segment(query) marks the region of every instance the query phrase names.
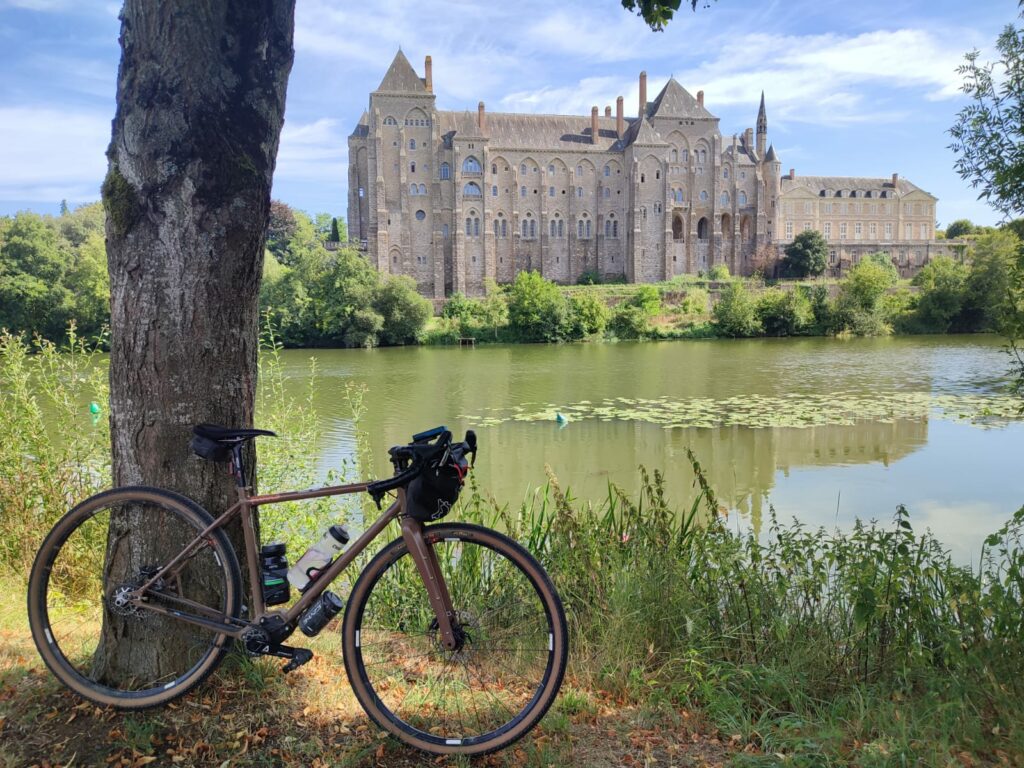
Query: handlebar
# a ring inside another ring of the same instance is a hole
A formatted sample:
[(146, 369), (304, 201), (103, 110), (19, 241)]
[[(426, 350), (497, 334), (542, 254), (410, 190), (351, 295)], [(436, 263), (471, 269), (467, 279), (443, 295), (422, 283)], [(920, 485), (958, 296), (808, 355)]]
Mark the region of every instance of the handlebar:
[(379, 507), (383, 496), (390, 491), (406, 486), (421, 473), (425, 460), (437, 454), (440, 449), (444, 448), (446, 452), (461, 449), (463, 453), (471, 456), (474, 464), (477, 447), (477, 439), (474, 430), (467, 430), (463, 443), (452, 443), (452, 434), (444, 425), (412, 435), (412, 443), (390, 447), (389, 454), (396, 473), (393, 476), (367, 484), (367, 491)]

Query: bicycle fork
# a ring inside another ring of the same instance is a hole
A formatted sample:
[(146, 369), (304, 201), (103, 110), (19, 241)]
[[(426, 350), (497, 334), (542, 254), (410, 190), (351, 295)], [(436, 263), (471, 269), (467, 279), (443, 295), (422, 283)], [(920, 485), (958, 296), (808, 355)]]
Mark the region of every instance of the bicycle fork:
[(461, 632), (456, 633), (457, 620), (449, 592), (433, 547), (425, 538), (423, 523), (407, 516), (401, 519), (401, 529), (403, 538), (426, 588), (429, 600), (437, 621), (441, 641), (445, 648), (451, 651), (457, 651), (461, 649), (464, 639)]

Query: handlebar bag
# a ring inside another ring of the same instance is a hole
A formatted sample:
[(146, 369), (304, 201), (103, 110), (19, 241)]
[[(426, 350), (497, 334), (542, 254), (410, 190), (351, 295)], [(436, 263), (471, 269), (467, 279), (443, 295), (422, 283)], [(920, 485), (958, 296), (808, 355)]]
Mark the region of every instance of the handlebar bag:
[(452, 446), (446, 458), (441, 450), (439, 456), (426, 460), (422, 472), (410, 482), (406, 491), (406, 513), (415, 519), (424, 522), (439, 520), (447, 515), (456, 501), (463, 486), (469, 467), (461, 446)]

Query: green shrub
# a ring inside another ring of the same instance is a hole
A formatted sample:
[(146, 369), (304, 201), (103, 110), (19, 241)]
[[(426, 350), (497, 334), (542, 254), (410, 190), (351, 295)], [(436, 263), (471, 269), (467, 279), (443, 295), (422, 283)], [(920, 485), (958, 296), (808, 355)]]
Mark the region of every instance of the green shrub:
[(727, 265), (723, 263), (720, 263), (713, 266), (708, 273), (708, 278), (713, 281), (724, 281), (730, 279), (730, 273)]
[(379, 343), (386, 345), (404, 345), (416, 343), (419, 335), (431, 316), (433, 309), (431, 303), (420, 295), (412, 278), (405, 276), (393, 276), (384, 279), (376, 291), (373, 301), (373, 309), (383, 318), (378, 337)]
[(842, 283), (834, 311), (834, 327), (837, 332), (844, 332), (859, 336), (877, 336), (891, 333), (892, 327), (881, 303), (881, 299), (896, 282), (892, 270), (872, 259), (862, 259), (850, 272), (848, 276)]
[(822, 274), (825, 270), (828, 247), (823, 235), (815, 230), (806, 230), (799, 233), (791, 244), (785, 248), (785, 257), (781, 263), (783, 274), (788, 277), (803, 278)]
[(592, 269), (590, 270), (585, 270), (580, 276), (577, 282), (578, 285), (594, 285), (603, 283), (600, 273), (596, 270)]
[(644, 309), (624, 302), (614, 310), (608, 329), (615, 338), (623, 340), (647, 339), (653, 331), (650, 322), (650, 315)]
[(760, 335), (762, 331), (762, 327), (757, 315), (756, 305), (753, 298), (740, 281), (735, 281), (727, 285), (713, 309), (712, 314), (720, 335), (732, 337), (748, 337)]
[(570, 309), (570, 337), (575, 338), (582, 338), (602, 334), (608, 324), (611, 313), (604, 301), (594, 294), (589, 292), (576, 293), (569, 299)]
[(640, 310), (649, 317), (658, 314), (661, 310), (661, 292), (656, 286), (644, 284), (638, 287), (629, 297), (624, 303), (630, 307), (634, 307)]
[(533, 271), (517, 273), (508, 295), (509, 326), (521, 341), (552, 342), (564, 339), (568, 331), (569, 310), (567, 301), (558, 286), (542, 277), (539, 272)]
[(683, 300), (679, 306), (681, 312), (685, 314), (696, 315), (703, 315), (707, 314), (709, 297), (708, 291), (702, 288), (696, 287), (688, 289)]
[(921, 289), (915, 314), (918, 327), (924, 332), (939, 333), (946, 333), (960, 313), (963, 305), (968, 269), (963, 265), (947, 257), (940, 256), (932, 260), (922, 268), (912, 282)]
[(447, 318), (456, 318), (463, 322), (472, 320), (479, 317), (481, 308), (478, 300), (468, 298), (462, 292), (454, 292), (446, 302), (440, 315)]
[(787, 292), (779, 288), (772, 288), (760, 294), (756, 302), (756, 316), (762, 327), (764, 334), (768, 336), (792, 336), (804, 333), (812, 326), (814, 319), (811, 303), (802, 291)]

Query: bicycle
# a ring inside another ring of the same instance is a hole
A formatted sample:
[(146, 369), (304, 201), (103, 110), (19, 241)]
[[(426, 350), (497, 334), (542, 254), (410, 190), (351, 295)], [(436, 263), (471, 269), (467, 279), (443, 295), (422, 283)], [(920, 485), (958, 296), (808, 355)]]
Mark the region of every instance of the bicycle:
[[(344, 664), (355, 696), (375, 724), (407, 744), (429, 753), (479, 755), (502, 749), (523, 736), (543, 717), (558, 693), (567, 664), (568, 640), (564, 611), (549, 576), (529, 552), (504, 534), (473, 524), (435, 522), (450, 511), (477, 450), (473, 432), (457, 444), (444, 426), (414, 435), (411, 443), (389, 449), (395, 475), (382, 480), (255, 496), (245, 479), (242, 446), (249, 440), (272, 431), (196, 425), (191, 449), (205, 459), (229, 463), (239, 499), (217, 519), (183, 495), (141, 485), (102, 492), (73, 507), (47, 535), (35, 560), (28, 585), (29, 617), (34, 642), (47, 667), (68, 688), (94, 703), (133, 710), (161, 705), (186, 694), (213, 672), (237, 640), (248, 654), (287, 658), (286, 673), (311, 660), (312, 651), (282, 644), (299, 628), (312, 637), (340, 610), (340, 600), (326, 588), (396, 519), (402, 534), (380, 550), (362, 570), (349, 595), (341, 629)], [(396, 495), (384, 512), (341, 554), (297, 577), (309, 579), (289, 608), (273, 609), (265, 599), (266, 584), (281, 590), (280, 579), (265, 579), (267, 548), (258, 554), (254, 511), (276, 503), (367, 492), (379, 507), (388, 493)], [(224, 527), (238, 517), (241, 522), (250, 595), (243, 605), (240, 565)]]

